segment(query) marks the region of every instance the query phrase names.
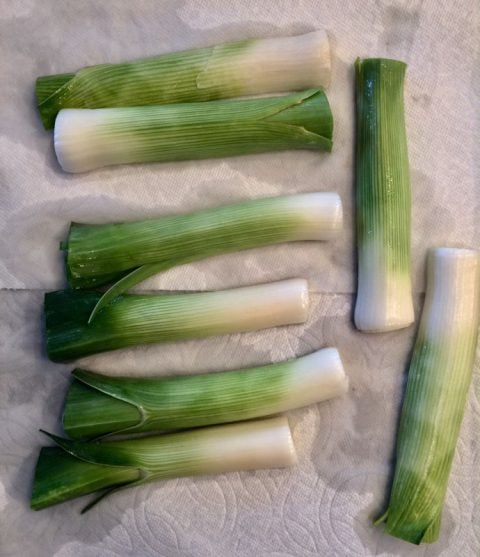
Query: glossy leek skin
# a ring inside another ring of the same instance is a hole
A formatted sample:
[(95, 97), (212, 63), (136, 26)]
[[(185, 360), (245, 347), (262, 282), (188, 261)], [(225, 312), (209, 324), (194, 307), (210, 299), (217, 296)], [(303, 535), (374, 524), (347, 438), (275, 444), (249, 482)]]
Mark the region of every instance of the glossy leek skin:
[(86, 67), (77, 72), (38, 77), (36, 84), (36, 93), (40, 115), (46, 130), (53, 127), (57, 113), (63, 108), (88, 108), (121, 107), (209, 101), (225, 98), (257, 94), (296, 91), (312, 87), (327, 87), (330, 81), (330, 51), (328, 37), (324, 31), (320, 30), (297, 36), (247, 40), (187, 51), (164, 54), (146, 59), (116, 64), (103, 64)]
[(60, 166), (67, 172), (83, 172), (109, 165), (206, 159), (293, 149), (324, 150), (330, 151), (332, 147), (333, 118), (326, 95), (321, 89), (311, 89), (306, 91), (285, 96), (242, 100), (223, 100), (204, 103), (191, 103), (96, 109), (63, 109), (56, 117), (54, 135), (54, 147)]
[(77, 291), (69, 290), (47, 293), (44, 300), (47, 340), (47, 351), (51, 361), (69, 361), (91, 354), (130, 346), (168, 341), (182, 340), (256, 330), (275, 326), (306, 322), (308, 314), (309, 298), (307, 282), (301, 278), (222, 291), (179, 294), (122, 295), (103, 308), (92, 322), (88, 322), (91, 313), (101, 297), (101, 293), (92, 291)]
[(399, 61), (379, 58), (373, 59), (357, 60), (355, 65), (357, 118), (356, 141), (356, 214), (358, 261), (358, 289), (354, 317), (356, 328), (366, 332), (380, 332), (403, 328), (411, 324), (414, 318), (411, 285), (410, 239), (411, 235), (411, 198), (403, 94), (406, 65)]
[(253, 368), (187, 376), (149, 378), (125, 377), (112, 377), (80, 369), (73, 371), (74, 379), (67, 394), (63, 415), (64, 431), (73, 439), (86, 439), (118, 433), (136, 433), (152, 431), (164, 431), (238, 421), (276, 414), (344, 394), (349, 386), (338, 351), (333, 348), (326, 348), (296, 359)]
[[(31, 508), (37, 510), (103, 489), (107, 494), (118, 488), (138, 485), (150, 481), (196, 475), (217, 474), (234, 471), (286, 467), (295, 464), (297, 458), (287, 418), (281, 417), (210, 427), (170, 434), (115, 441), (86, 443), (70, 440), (47, 434), (58, 446), (41, 448), (36, 469), (31, 500)], [(88, 510), (104, 496), (104, 492), (83, 510)]]
[(391, 535), (415, 544), (435, 542), (440, 532), (442, 510), (447, 489), (448, 481), (473, 372), (480, 314), (480, 251), (454, 248), (436, 248), (429, 253), (426, 296), (420, 324), (410, 365), (397, 441), (395, 474), (388, 509), (378, 522), (386, 521), (386, 531)]
[(72, 223), (65, 246), (67, 274), (71, 288), (95, 287), (110, 281), (112, 277), (121, 278), (123, 274), (146, 265), (151, 265), (151, 273), (186, 262), (231, 252), (284, 242), (333, 239), (340, 232), (342, 225), (342, 203), (337, 193), (319, 192), (257, 199), (184, 214), (167, 216), (132, 222), (92, 225)]

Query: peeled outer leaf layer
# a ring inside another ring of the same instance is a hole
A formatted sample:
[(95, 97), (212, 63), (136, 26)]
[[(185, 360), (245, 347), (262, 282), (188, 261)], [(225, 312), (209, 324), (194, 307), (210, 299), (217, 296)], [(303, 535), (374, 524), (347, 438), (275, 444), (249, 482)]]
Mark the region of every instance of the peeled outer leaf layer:
[(387, 512), (378, 522), (386, 520), (386, 531), (390, 534), (416, 544), (434, 542), (439, 536), (442, 510), (447, 489), (447, 485), (471, 381), (476, 349), (480, 311), (480, 251), (451, 248), (432, 249), (429, 255), (426, 297), (409, 371), (397, 441), (397, 455), (393, 485)]

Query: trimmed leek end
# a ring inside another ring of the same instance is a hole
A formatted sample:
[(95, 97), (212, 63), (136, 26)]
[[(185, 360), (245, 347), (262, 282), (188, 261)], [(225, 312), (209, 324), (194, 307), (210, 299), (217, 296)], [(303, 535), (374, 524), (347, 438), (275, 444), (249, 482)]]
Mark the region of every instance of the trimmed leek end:
[(313, 89), (299, 93), (277, 97), (163, 105), (96, 109), (62, 109), (55, 120), (54, 145), (57, 158), (63, 170), (67, 172), (82, 172), (109, 165), (205, 159), (292, 149), (332, 150), (333, 117), (326, 96), (321, 89)]
[(159, 436), (119, 441), (87, 443), (76, 442), (50, 435), (60, 448), (43, 448), (40, 453), (34, 480), (31, 507), (36, 510), (102, 489), (132, 486), (148, 481), (195, 475), (218, 474), (232, 471), (288, 467), (296, 463), (297, 458), (287, 419), (281, 416), (268, 419), (213, 427)]
[(287, 409), (291, 409), (305, 406), (339, 396), (347, 392), (349, 383), (337, 348), (326, 348), (302, 357), (292, 362), (292, 379), (289, 392), (289, 396), (291, 400), (291, 406)]
[(403, 97), (404, 79), (406, 66), (403, 62), (385, 59), (356, 60), (356, 75), (357, 125), (356, 142), (356, 188), (358, 267), (358, 291), (354, 317), (356, 328), (366, 332), (380, 332), (403, 328), (411, 324), (414, 318), (411, 283), (410, 240), (411, 198)]
[(436, 248), (429, 252), (426, 297), (409, 371), (397, 441), (397, 460), (388, 510), (382, 518), (386, 523), (386, 531), (391, 535), (416, 544), (434, 542), (438, 537), (448, 479), (463, 416), (474, 365), (480, 314), (480, 251), (451, 248)]
[[(243, 87), (243, 95), (266, 93), (296, 91), (313, 87), (328, 87), (331, 79), (331, 62), (330, 47), (328, 37), (324, 30), (319, 30), (298, 36), (269, 38), (253, 41), (248, 49), (238, 55), (234, 62), (237, 66), (239, 86)], [(200, 88), (205, 83), (205, 75), (198, 80)]]
[(354, 320), (356, 328), (364, 332), (385, 332), (400, 329), (408, 326), (414, 322), (414, 314), (411, 284), (411, 279), (409, 274), (393, 270), (389, 272), (379, 260), (382, 256), (378, 254), (383, 250), (383, 246), (364, 246), (361, 261), (358, 268), (358, 288), (354, 314)]
[(84, 439), (112, 434), (183, 429), (244, 420), (275, 414), (332, 398), (345, 393), (348, 387), (348, 382), (338, 351), (334, 348), (327, 348), (296, 359), (254, 368), (189, 376), (157, 378), (111, 377), (80, 369), (73, 371), (74, 380), (67, 394), (63, 416), (64, 431), (73, 439)]
[(292, 241), (313, 240), (330, 240), (337, 237), (343, 226), (343, 212), (341, 198), (337, 193), (327, 192), (299, 194), (282, 198), (292, 215), (298, 215), (298, 228), (292, 234)]
[(47, 293), (45, 297), (45, 307), (48, 355), (54, 361), (67, 361), (91, 354), (136, 345), (204, 337), (250, 331), (283, 325), (303, 323), (307, 320), (309, 303), (308, 282), (302, 279), (292, 279), (271, 283), (222, 291), (180, 294), (144, 295), (122, 295), (101, 310), (89, 325), (88, 320), (102, 293), (87, 291), (62, 291)]

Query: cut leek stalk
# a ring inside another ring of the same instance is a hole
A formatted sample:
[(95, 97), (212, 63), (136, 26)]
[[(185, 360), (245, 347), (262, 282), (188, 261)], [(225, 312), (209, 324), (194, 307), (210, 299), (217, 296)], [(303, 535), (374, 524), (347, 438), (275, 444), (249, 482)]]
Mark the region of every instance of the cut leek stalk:
[(222, 157), (288, 149), (331, 150), (332, 142), (333, 119), (327, 98), (321, 89), (312, 89), (286, 96), (245, 100), (229, 100), (194, 103), (99, 109), (63, 109), (57, 116), (54, 133), (54, 145), (57, 158), (63, 170), (75, 173), (115, 164), (175, 161)]
[(287, 420), (284, 416), (267, 419), (219, 426), (158, 436), (117, 441), (84, 443), (65, 439), (49, 434), (59, 447), (42, 447), (37, 464), (30, 507), (37, 510), (103, 489), (115, 490), (120, 487), (135, 486), (149, 481), (196, 475), (216, 474), (244, 470), (287, 467), (296, 463), (296, 454)]
[(342, 228), (342, 203), (337, 193), (307, 193), (280, 197), (258, 199), (181, 215), (168, 216), (141, 221), (115, 224), (90, 225), (71, 223), (68, 240), (65, 245), (67, 272), (70, 286), (76, 288), (98, 286), (137, 268), (151, 264), (151, 273), (183, 263), (225, 253), (283, 242), (313, 240), (328, 240), (334, 238)]
[(74, 379), (68, 391), (63, 415), (64, 431), (73, 439), (85, 439), (118, 433), (133, 433), (182, 429), (238, 421), (275, 414), (332, 398), (346, 392), (348, 383), (338, 351), (334, 348), (327, 348), (293, 360), (247, 369), (199, 375), (155, 378), (111, 377), (80, 369), (73, 370)]
[(69, 290), (46, 293), (45, 298), (45, 308), (48, 356), (54, 361), (66, 361), (99, 352), (135, 345), (180, 340), (256, 330), (286, 324), (303, 323), (307, 318), (309, 301), (307, 281), (301, 279), (291, 279), (268, 284), (240, 288), (223, 291), (180, 294), (143, 295), (122, 295), (101, 310), (89, 325), (88, 318), (101, 296), (98, 292)]
[(78, 72), (38, 77), (36, 84), (36, 92), (40, 114), (45, 128), (52, 128), (57, 114), (62, 108), (95, 108), (152, 105), (169, 103), (200, 102), (245, 95), (294, 91), (315, 87), (327, 87), (330, 81), (330, 51), (328, 37), (324, 31), (316, 31), (299, 36), (247, 40), (183, 52), (178, 52), (121, 64), (105, 64), (87, 67)]
[(404, 112), (403, 90), (406, 65), (402, 62), (385, 59), (356, 60), (356, 76), (357, 126), (356, 141), (356, 187), (358, 263), (358, 291), (354, 317), (356, 328), (368, 332), (380, 332), (402, 328), (411, 324), (414, 319), (411, 285), (410, 241), (411, 201), (409, 171)]
[(397, 460), (388, 510), (377, 522), (386, 521), (386, 531), (391, 535), (416, 544), (434, 542), (439, 535), (442, 511), (449, 475), (465, 407), (475, 359), (480, 311), (480, 251), (450, 248), (437, 248), (429, 252), (426, 298), (409, 371), (397, 442)]

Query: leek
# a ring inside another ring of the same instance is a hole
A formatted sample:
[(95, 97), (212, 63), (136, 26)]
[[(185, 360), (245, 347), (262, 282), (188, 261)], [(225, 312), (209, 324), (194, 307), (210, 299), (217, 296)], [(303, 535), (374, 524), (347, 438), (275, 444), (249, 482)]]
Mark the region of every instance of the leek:
[(296, 455), (287, 419), (283, 416), (269, 419), (232, 424), (158, 436), (117, 441), (84, 443), (65, 439), (49, 434), (59, 447), (45, 447), (41, 449), (36, 469), (30, 507), (37, 510), (103, 489), (115, 490), (120, 487), (135, 486), (149, 481), (195, 475), (218, 474), (232, 471), (291, 466), (296, 463)]
[(342, 204), (339, 196), (334, 193), (307, 193), (248, 201), (182, 215), (168, 216), (141, 221), (118, 224), (89, 225), (72, 223), (65, 246), (67, 272), (70, 286), (74, 288), (97, 286), (118, 278), (139, 267), (149, 265), (152, 273), (183, 263), (225, 253), (283, 242), (311, 240), (327, 240), (335, 237), (342, 227)]
[(334, 348), (327, 348), (293, 360), (247, 369), (199, 375), (156, 378), (111, 377), (79, 369), (72, 371), (75, 378), (68, 391), (63, 416), (64, 430), (72, 439), (84, 439), (115, 433), (136, 433), (149, 431), (182, 429), (237, 421), (275, 414), (332, 398), (346, 392), (348, 383), (338, 351)]
[(244, 100), (227, 100), (204, 103), (191, 103), (120, 108), (88, 109), (63, 109), (57, 116), (54, 133), (54, 147), (60, 166), (67, 172), (82, 172), (105, 166), (130, 163), (176, 161), (240, 155), (287, 149), (331, 150), (333, 121), (327, 98), (321, 89), (313, 89), (287, 96)]
[(291, 279), (274, 283), (214, 292), (150, 295), (122, 295), (101, 310), (92, 322), (88, 323), (89, 316), (102, 294), (92, 291), (59, 291), (45, 294), (45, 311), (48, 355), (52, 361), (67, 361), (95, 353), (134, 345), (188, 339), (255, 330), (276, 326), (303, 322), (307, 319), (309, 299), (307, 282), (302, 279)]
[(300, 36), (247, 40), (183, 52), (178, 52), (121, 64), (105, 64), (87, 67), (78, 72), (38, 77), (36, 84), (38, 106), (44, 127), (48, 129), (53, 127), (56, 115), (62, 108), (96, 108), (207, 101), (223, 98), (254, 94), (293, 91), (313, 87), (328, 86), (330, 79), (330, 52), (328, 38), (324, 31), (315, 31)]
[(379, 332), (403, 328), (412, 323), (414, 318), (411, 289), (410, 230), (411, 199), (403, 97), (404, 77), (406, 65), (399, 61), (384, 59), (356, 60), (356, 72), (357, 125), (356, 142), (357, 241), (358, 245), (358, 292), (354, 316), (356, 327), (362, 331)]
[(426, 298), (409, 371), (397, 442), (397, 460), (388, 510), (377, 522), (386, 521), (386, 531), (390, 534), (416, 544), (434, 542), (439, 535), (442, 509), (446, 493), (448, 479), (466, 403), (474, 363), (480, 312), (480, 256), (478, 251), (452, 248), (438, 248), (429, 252)]

